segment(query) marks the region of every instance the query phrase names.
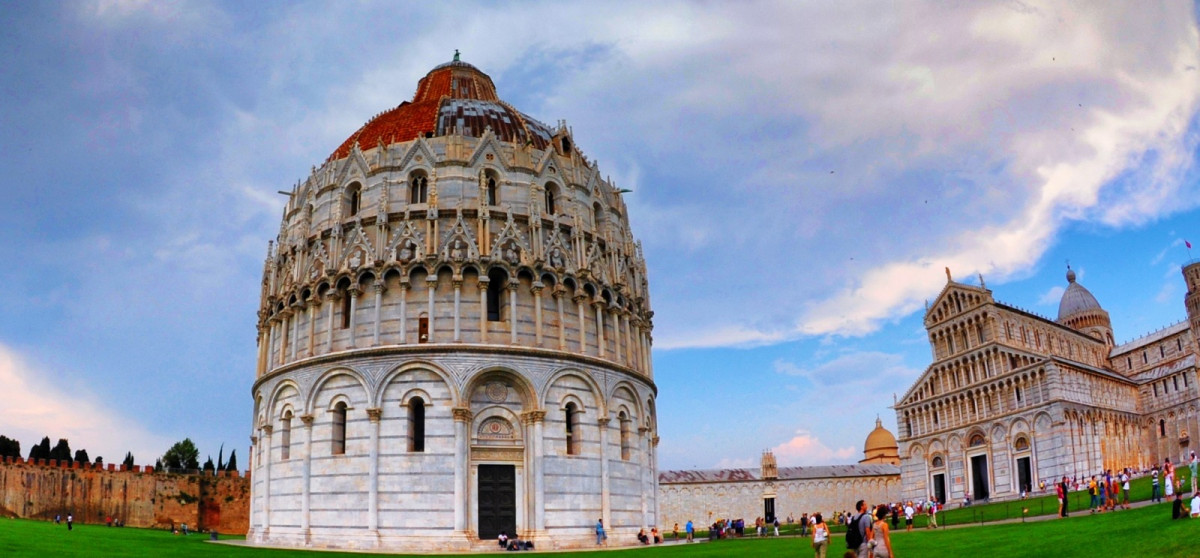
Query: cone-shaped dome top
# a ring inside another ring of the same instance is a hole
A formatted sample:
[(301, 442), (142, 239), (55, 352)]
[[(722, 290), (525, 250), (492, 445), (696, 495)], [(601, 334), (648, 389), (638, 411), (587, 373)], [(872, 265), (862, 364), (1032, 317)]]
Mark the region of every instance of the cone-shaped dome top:
[(1077, 282), (1075, 272), (1068, 267), (1067, 278), (1069, 284), (1060, 301), (1058, 321), (1062, 321), (1074, 315), (1093, 310), (1102, 310), (1102, 308), (1092, 293)]

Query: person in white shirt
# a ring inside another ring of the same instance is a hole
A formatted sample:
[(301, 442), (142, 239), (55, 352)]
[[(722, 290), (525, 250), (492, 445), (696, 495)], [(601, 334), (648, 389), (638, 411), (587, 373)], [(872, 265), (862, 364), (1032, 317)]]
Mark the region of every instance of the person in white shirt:
[(1193, 518), (1200, 518), (1200, 493), (1196, 493), (1193, 497), (1191, 501), (1190, 508), (1190, 516)]
[(911, 531), (913, 527), (913, 520), (915, 512), (911, 502), (908, 502), (905, 506), (904, 510), (905, 522), (907, 531)]

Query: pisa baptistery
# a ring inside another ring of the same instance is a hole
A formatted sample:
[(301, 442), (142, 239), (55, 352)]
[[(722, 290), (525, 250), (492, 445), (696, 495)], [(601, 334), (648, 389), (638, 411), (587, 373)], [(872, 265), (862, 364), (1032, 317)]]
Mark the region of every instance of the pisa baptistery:
[(414, 97), (371, 118), (290, 191), (277, 240), (270, 244), (262, 276), (254, 405), (250, 543), (269, 545), (440, 551), (495, 550), (499, 533), (533, 542), (538, 549), (594, 546), (596, 521), (603, 518), (613, 544), (633, 542), (635, 532), (657, 522), (655, 386), (651, 367), (651, 319), (645, 261), (631, 231), (621, 193), (578, 148), (566, 123), (547, 126), (500, 100), (490, 77), (456, 57), (419, 80)]

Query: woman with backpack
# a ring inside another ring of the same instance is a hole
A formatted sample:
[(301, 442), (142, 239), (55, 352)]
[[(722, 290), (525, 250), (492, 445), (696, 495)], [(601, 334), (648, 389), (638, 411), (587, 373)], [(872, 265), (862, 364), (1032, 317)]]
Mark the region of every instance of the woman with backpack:
[(813, 539), (812, 544), (815, 551), (815, 558), (826, 558), (826, 554), (829, 544), (829, 529), (827, 525), (824, 521), (820, 513), (815, 513), (814, 518), (815, 524), (813, 530)]

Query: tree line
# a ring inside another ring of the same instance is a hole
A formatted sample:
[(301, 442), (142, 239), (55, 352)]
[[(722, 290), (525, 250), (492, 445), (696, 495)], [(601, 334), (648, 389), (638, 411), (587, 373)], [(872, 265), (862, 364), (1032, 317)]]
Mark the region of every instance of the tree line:
[[(198, 460), (199, 451), (190, 438), (185, 438), (171, 446), (160, 458), (156, 459), (155, 470), (177, 472), (193, 470), (216, 471), (237, 471), (236, 450), (231, 450), (228, 460), (225, 460), (222, 443), (216, 463), (209, 454), (202, 468)], [(93, 461), (85, 449), (80, 449), (72, 452), (68, 439), (60, 438), (56, 444), (51, 446), (50, 437), (46, 436), (38, 443), (31, 446), (28, 456), (29, 460), (34, 461), (38, 459), (53, 460), (66, 464), (85, 463), (104, 466), (103, 456), (96, 456)], [(0, 458), (10, 457), (21, 458), (22, 454), (20, 441), (0, 434)], [(121, 464), (127, 467), (132, 467), (136, 464), (132, 452), (127, 452)]]

